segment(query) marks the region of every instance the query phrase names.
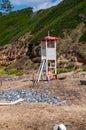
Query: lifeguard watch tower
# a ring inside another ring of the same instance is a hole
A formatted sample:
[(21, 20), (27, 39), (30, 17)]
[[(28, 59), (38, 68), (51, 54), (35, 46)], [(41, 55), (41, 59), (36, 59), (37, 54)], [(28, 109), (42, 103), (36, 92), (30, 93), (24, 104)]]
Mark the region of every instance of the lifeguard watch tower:
[(45, 76), (47, 79), (48, 80), (49, 80), (53, 77), (57, 77), (56, 62), (56, 48), (57, 40), (59, 40), (59, 38), (57, 37), (48, 36), (44, 37), (38, 40), (41, 42), (41, 61), (40, 65), (36, 78), (36, 82), (38, 82), (42, 79), (42, 75), (45, 74)]

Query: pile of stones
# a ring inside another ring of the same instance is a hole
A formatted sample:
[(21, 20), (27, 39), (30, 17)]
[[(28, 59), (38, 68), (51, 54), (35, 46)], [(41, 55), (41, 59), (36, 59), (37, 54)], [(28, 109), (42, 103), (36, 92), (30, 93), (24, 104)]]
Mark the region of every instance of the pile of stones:
[(9, 77), (11, 78), (5, 78), (4, 81), (10, 81), (21, 80), (23, 78), (21, 77), (17, 76), (13, 78)]
[(39, 103), (37, 102), (44, 103), (45, 102), (50, 104), (63, 105), (61, 103), (61, 99), (59, 97), (55, 97), (49, 96), (44, 92), (41, 93), (36, 91), (37, 90), (31, 89), (27, 89), (29, 90), (10, 90), (0, 91), (0, 100), (11, 101), (15, 101), (21, 98), (25, 101), (23, 102), (32, 103)]

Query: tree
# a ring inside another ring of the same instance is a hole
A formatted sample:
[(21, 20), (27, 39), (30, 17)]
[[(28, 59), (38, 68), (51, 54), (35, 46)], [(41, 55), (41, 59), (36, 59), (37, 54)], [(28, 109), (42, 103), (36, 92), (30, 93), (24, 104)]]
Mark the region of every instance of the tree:
[(1, 5), (1, 10), (6, 13), (12, 12), (11, 11), (13, 7), (13, 6), (9, 0), (2, 0)]

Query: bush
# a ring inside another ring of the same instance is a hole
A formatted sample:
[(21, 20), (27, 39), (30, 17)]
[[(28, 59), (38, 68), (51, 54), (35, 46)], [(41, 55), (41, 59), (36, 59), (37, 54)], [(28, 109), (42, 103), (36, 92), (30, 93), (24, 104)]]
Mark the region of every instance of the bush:
[(82, 69), (84, 70), (82, 71), (86, 71), (86, 67)]
[(84, 32), (82, 36), (81, 36), (79, 41), (82, 41), (80, 42), (85, 41), (86, 41), (86, 32)]
[(0, 66), (0, 69), (4, 69), (4, 66)]
[(69, 72), (72, 70), (68, 68), (57, 68), (57, 74)]
[(4, 73), (6, 72), (2, 69), (0, 69), (0, 75), (6, 74)]
[(23, 72), (16, 69), (8, 69), (10, 70), (6, 70), (6, 74), (10, 75), (14, 75), (13, 74), (18, 76), (22, 76), (23, 74)]
[(69, 62), (68, 66), (66, 66), (70, 69), (73, 69), (74, 67), (74, 62)]

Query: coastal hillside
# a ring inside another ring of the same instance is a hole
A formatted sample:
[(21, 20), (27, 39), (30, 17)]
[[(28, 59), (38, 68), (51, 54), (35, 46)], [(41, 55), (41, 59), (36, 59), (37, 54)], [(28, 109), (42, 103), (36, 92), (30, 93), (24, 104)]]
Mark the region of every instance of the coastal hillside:
[[(39, 38), (47, 35), (48, 31), (50, 32), (50, 35), (60, 37), (60, 43), (58, 46), (58, 51), (57, 53), (59, 65), (60, 65), (61, 59), (70, 59), (70, 62), (74, 61), (82, 63), (85, 65), (86, 61), (86, 14), (86, 1), (84, 0), (63, 0), (60, 4), (44, 10), (42, 9), (34, 13), (31, 7), (18, 11), (12, 12), (8, 14), (4, 15), (0, 13), (0, 52), (1, 56), (0, 61), (1, 66), (6, 64), (6, 66), (16, 61), (20, 60), (23, 56), (23, 52), (24, 50), (24, 55), (26, 59), (31, 58), (31, 62), (39, 62), (40, 60), (38, 53), (37, 55), (37, 50), (39, 50), (39, 43), (37, 42)], [(34, 43), (33, 44), (35, 45), (30, 48), (30, 44)], [(77, 60), (74, 60), (74, 56), (75, 58)], [(72, 56), (72, 61), (71, 59)], [(65, 63), (64, 66), (65, 68)]]
[(64, 0), (58, 5), (45, 10), (40, 10), (36, 12), (34, 12), (33, 13), (32, 8), (27, 8), (19, 11), (11, 12), (10, 14), (4, 15), (0, 15), (0, 45), (4, 45), (5, 44), (13, 42), (11, 41), (16, 41), (20, 36), (25, 34), (27, 32), (31, 32), (33, 36), (31, 37), (35, 39), (36, 39), (42, 36), (48, 35), (47, 34), (48, 30), (51, 31), (53, 30), (53, 34), (51, 35), (58, 36), (62, 36), (63, 31), (64, 29), (68, 29), (68, 31), (69, 31), (77, 26), (82, 21), (79, 15), (85, 13), (86, 11), (86, 1), (84, 0), (83, 1), (79, 0)]

